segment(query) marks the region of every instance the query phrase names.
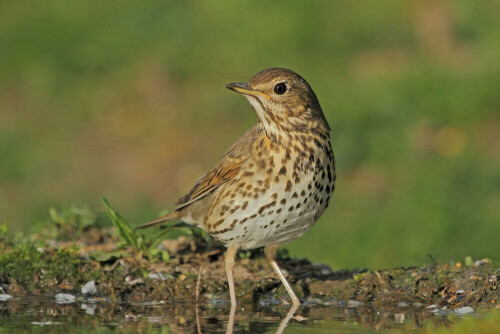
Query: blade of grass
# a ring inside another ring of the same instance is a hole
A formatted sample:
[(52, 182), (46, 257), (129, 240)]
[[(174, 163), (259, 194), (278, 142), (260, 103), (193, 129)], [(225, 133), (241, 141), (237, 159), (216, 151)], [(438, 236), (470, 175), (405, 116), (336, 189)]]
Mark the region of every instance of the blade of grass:
[(135, 250), (140, 251), (139, 236), (121, 216), (113, 209), (111, 207), (108, 201), (104, 198), (102, 198), (102, 202), (105, 207), (108, 216), (117, 230), (121, 239), (134, 248)]

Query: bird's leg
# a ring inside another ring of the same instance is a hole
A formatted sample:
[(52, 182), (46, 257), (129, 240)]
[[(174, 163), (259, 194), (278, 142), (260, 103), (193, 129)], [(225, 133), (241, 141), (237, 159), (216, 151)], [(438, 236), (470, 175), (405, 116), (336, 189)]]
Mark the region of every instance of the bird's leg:
[(290, 296), (292, 300), (292, 304), (295, 306), (301, 305), (299, 300), (292, 289), (290, 285), (286, 279), (277, 263), (275, 258), (278, 247), (278, 245), (270, 245), (265, 247), (264, 251), (265, 251), (266, 258), (270, 263), (274, 270), (275, 270), (287, 291)]
[(233, 276), (233, 271), (235, 264), (236, 252), (237, 254), (238, 246), (236, 245), (230, 245), (227, 249), (225, 256), (225, 268), (227, 276), (230, 294), (231, 304), (233, 307), (236, 306), (236, 301), (235, 288)]
[(231, 306), (227, 329), (226, 333), (233, 333), (234, 321), (236, 309), (236, 301), (235, 288), (233, 276), (233, 271), (235, 264), (235, 260), (238, 247), (237, 245), (230, 245), (227, 249), (225, 256), (225, 266), (228, 282), (230, 294)]

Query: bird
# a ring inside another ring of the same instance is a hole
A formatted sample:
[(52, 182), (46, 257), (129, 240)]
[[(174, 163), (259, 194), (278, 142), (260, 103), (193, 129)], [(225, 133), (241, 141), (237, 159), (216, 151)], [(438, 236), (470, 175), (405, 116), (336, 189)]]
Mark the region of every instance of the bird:
[(285, 287), (295, 307), (301, 304), (275, 259), (279, 245), (297, 239), (310, 229), (321, 216), (329, 205), (334, 191), (336, 178), (335, 159), (330, 140), (330, 128), (315, 93), (305, 79), (291, 70), (282, 68), (269, 68), (254, 75), (248, 83), (229, 83), (226, 88), (241, 94), (249, 101), (257, 116), (257, 123), (243, 134), (227, 151), (214, 168), (196, 182), (190, 191), (178, 201), (176, 209), (165, 215), (138, 227), (143, 228), (179, 219), (186, 223), (203, 229), (227, 248), (225, 255), (225, 268), (232, 307), (237, 304), (233, 274), (238, 250), (246, 250), (264, 247), (265, 256)]

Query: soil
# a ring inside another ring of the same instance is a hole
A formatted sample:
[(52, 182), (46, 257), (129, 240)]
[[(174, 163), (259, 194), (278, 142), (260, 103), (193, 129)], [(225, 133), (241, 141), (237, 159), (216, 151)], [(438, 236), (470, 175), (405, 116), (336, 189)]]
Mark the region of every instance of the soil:
[[(224, 267), (224, 249), (217, 245), (208, 250), (202, 244), (185, 237), (174, 240), (164, 240), (159, 247), (170, 254), (170, 261), (151, 261), (125, 247), (120, 248), (120, 240), (108, 230), (93, 228), (83, 232), (77, 240), (63, 241), (59, 238), (41, 241), (42, 237), (24, 244), (2, 241), (0, 264), (0, 293), (6, 293), (16, 297), (31, 295), (54, 295), (58, 293), (66, 293), (82, 296), (81, 286), (90, 281), (95, 281), (97, 289), (96, 298), (131, 303), (178, 301), (207, 305), (215, 303), (228, 303), (229, 298)], [(500, 267), (486, 258), (463, 266), (459, 263), (451, 264), (436, 264), (422, 267), (400, 268), (389, 270), (334, 270), (324, 265), (315, 265), (306, 259), (292, 259), (283, 254), (278, 261), (281, 267), (286, 270), (287, 276), (299, 298), (305, 302), (340, 306), (373, 305), (384, 307), (427, 307), (434, 304), (436, 309), (455, 309), (466, 306), (484, 308), (500, 308)], [(288, 303), (289, 298), (286, 291), (264, 258), (261, 250), (240, 253), (234, 273), (239, 304), (275, 302)]]

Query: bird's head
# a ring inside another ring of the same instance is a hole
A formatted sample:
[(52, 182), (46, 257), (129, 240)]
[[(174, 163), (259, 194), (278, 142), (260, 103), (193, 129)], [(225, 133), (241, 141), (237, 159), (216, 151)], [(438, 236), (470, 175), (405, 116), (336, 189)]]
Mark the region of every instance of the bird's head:
[(271, 68), (258, 73), (247, 83), (232, 83), (225, 86), (230, 89), (244, 95), (252, 105), (256, 112), (259, 120), (266, 132), (271, 138), (283, 134), (294, 132), (307, 132), (313, 129), (327, 133), (330, 128), (323, 113), (318, 100), (315, 94), (307, 82), (301, 76), (290, 70), (281, 68)]

